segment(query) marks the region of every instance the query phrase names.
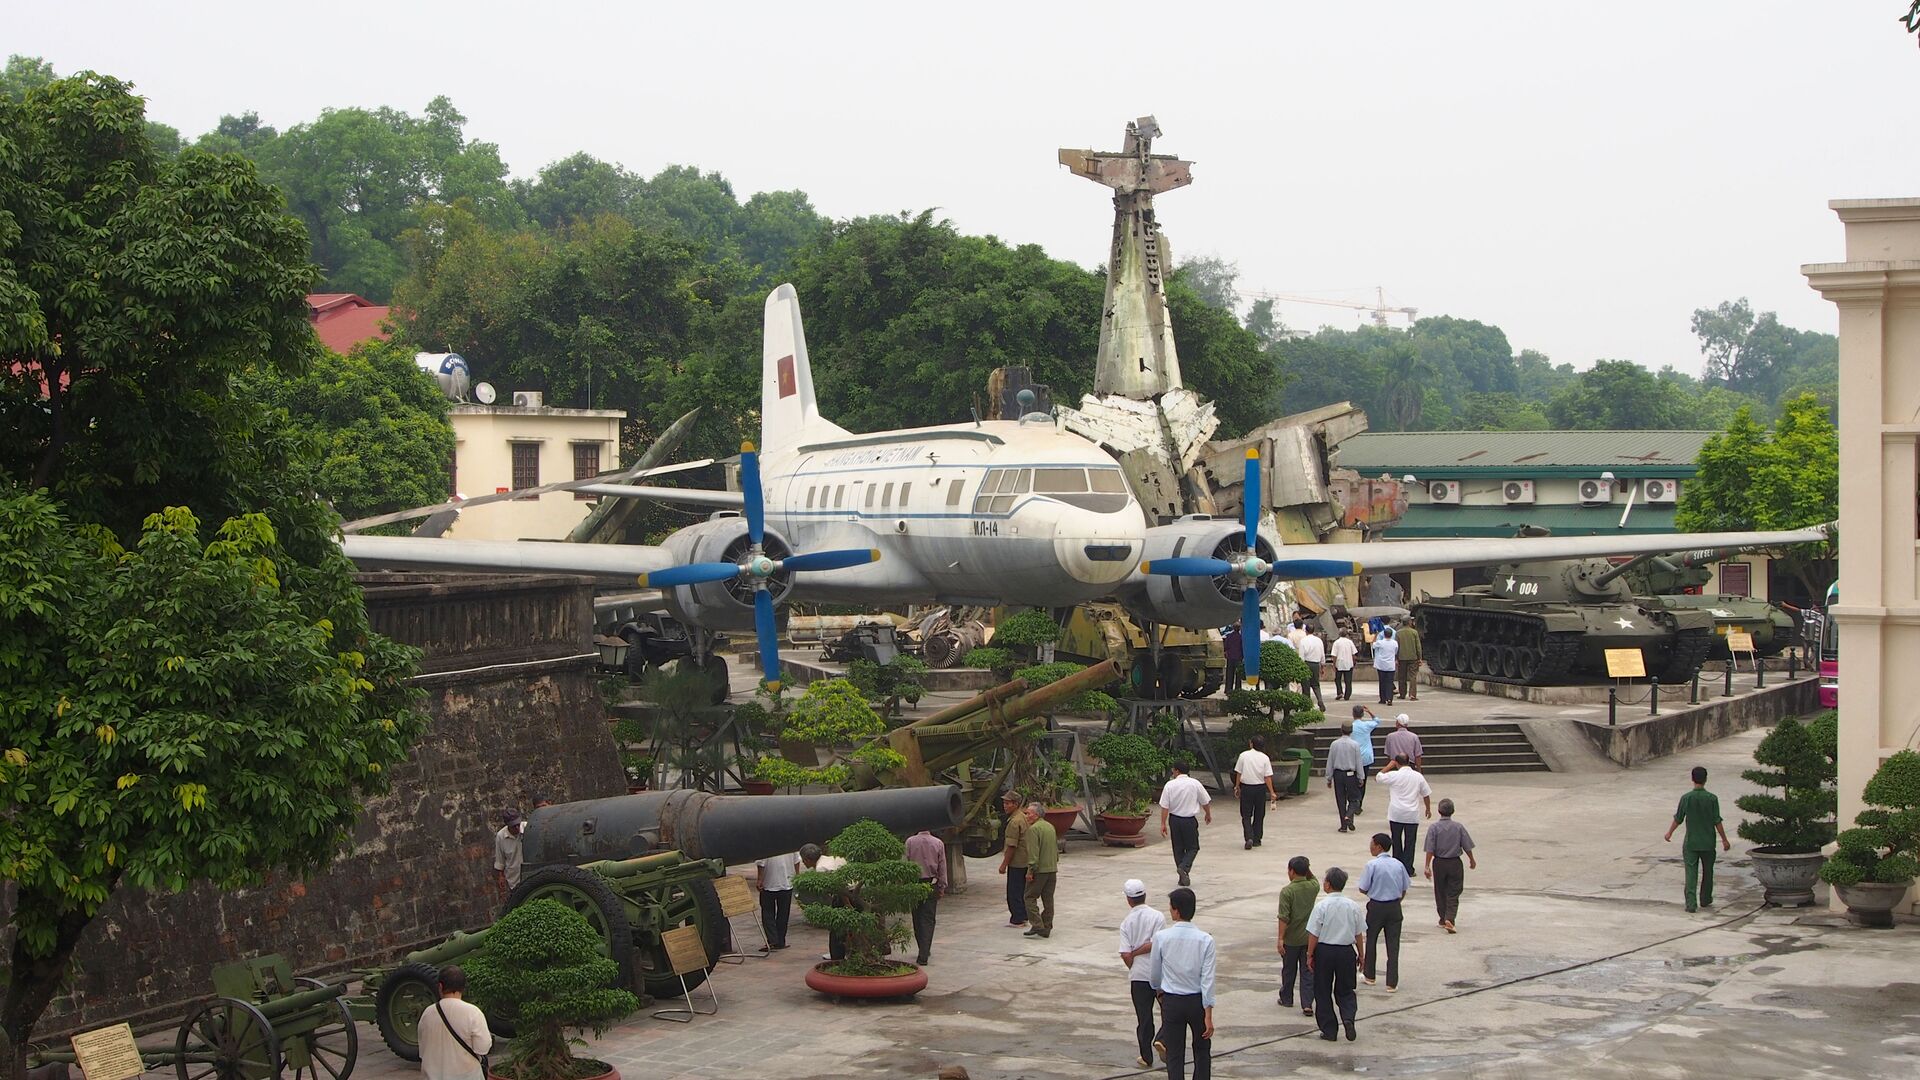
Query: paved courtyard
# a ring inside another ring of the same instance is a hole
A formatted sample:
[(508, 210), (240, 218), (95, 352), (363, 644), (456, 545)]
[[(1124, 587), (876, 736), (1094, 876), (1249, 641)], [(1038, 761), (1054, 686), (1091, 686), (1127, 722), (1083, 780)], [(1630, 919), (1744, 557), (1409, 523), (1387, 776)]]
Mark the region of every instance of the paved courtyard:
[[(1480, 847), (1481, 870), (1470, 873), (1456, 937), (1439, 931), (1424, 882), (1410, 896), (1399, 993), (1361, 987), (1358, 1042), (1321, 1043), (1299, 1012), (1277, 1008), (1274, 903), (1289, 855), (1308, 854), (1316, 871), (1365, 861), (1364, 836), (1340, 835), (1324, 787), (1270, 812), (1264, 847), (1242, 851), (1236, 814), (1221, 801), (1194, 872), (1201, 925), (1220, 943), (1215, 1075), (1527, 1076), (1753, 1078), (1810, 1075), (1904, 1078), (1920, 1075), (1920, 947), (1914, 926), (1865, 932), (1822, 909), (1764, 909), (1740, 840), (1722, 862), (1716, 907), (1691, 916), (1681, 908), (1679, 848), (1660, 839), (1691, 765), (1707, 764), (1733, 829), (1733, 798), (1760, 732), (1749, 732), (1630, 772), (1602, 764), (1577, 772), (1434, 778), (1436, 794), (1455, 798)], [(595, 1051), (631, 1078), (932, 1078), (942, 1066), (963, 1066), (974, 1079), (1133, 1077), (1130, 1008), (1116, 944), (1124, 878), (1146, 879), (1158, 907), (1174, 883), (1169, 848), (1157, 840), (1139, 851), (1072, 842), (1061, 868), (1057, 930), (1044, 942), (1008, 929), (993, 861), (970, 862), (971, 889), (943, 901), (928, 989), (913, 1003), (835, 1004), (806, 990), (801, 976), (824, 948), (823, 932), (796, 926), (792, 950), (717, 972), (721, 1012), (684, 1026), (640, 1016), (597, 1041)], [(358, 1077), (376, 1080), (415, 1072), (390, 1056), (368, 1025)], [(1386, 800), (1370, 796), (1362, 830), (1383, 830)]]

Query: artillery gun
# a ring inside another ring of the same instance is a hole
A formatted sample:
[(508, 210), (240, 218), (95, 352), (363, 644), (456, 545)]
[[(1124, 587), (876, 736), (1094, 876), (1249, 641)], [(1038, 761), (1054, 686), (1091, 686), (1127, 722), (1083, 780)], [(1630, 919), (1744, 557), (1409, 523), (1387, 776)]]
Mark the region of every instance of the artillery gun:
[[(952, 828), (961, 820), (961, 793), (945, 786), (798, 796), (727, 796), (689, 790), (629, 795), (543, 807), (531, 813), (522, 848), (527, 872), (507, 897), (506, 910), (537, 899), (554, 899), (581, 913), (603, 938), (608, 956), (619, 964), (620, 984), (657, 997), (680, 993), (681, 983), (666, 955), (664, 934), (681, 926), (698, 926), (710, 965), (731, 948), (731, 934), (714, 883), (732, 865), (793, 852), (807, 843), (822, 843), (853, 822), (869, 817), (896, 833)], [(397, 967), (360, 971), (364, 993), (346, 1003), (356, 1019), (374, 1021), (389, 1049), (406, 1060), (419, 1060), (417, 1020), (437, 998), (438, 971), (483, 946), (490, 931), (457, 934), (433, 947), (409, 953)], [(685, 975), (689, 988), (705, 980), (706, 970)]]
[(1448, 599), (1418, 602), (1411, 612), (1422, 635), (1426, 662), (1439, 675), (1527, 685), (1556, 685), (1606, 677), (1605, 649), (1639, 648), (1648, 673), (1663, 683), (1682, 683), (1694, 677), (1713, 645), (1713, 615), (1703, 610), (1666, 606), (1653, 599), (1635, 596), (1623, 578), (1632, 564), (1612, 565), (1602, 558), (1514, 563), (1496, 567), (1491, 585), (1466, 587)]
[(1728, 659), (1727, 634), (1735, 630), (1750, 634), (1757, 652), (1763, 656), (1775, 656), (1795, 640), (1799, 620), (1775, 603), (1737, 594), (1705, 594), (1698, 592), (1713, 577), (1709, 564), (1736, 552), (1732, 550), (1693, 551), (1673, 556), (1643, 555), (1627, 563), (1625, 578), (1635, 592), (1664, 607), (1705, 611), (1713, 617), (1714, 636), (1710, 657)]

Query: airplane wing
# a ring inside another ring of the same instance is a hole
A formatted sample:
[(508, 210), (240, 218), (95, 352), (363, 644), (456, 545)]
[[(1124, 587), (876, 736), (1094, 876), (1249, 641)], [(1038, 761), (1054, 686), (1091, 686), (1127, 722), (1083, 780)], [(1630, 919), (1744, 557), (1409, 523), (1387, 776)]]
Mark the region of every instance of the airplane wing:
[(1290, 546), (1281, 550), (1281, 558), (1300, 556), (1318, 560), (1355, 562), (1366, 572), (1377, 573), (1488, 565), (1524, 561), (1666, 553), (1686, 550), (1724, 548), (1769, 548), (1830, 540), (1830, 528), (1821, 526), (1799, 530), (1770, 532), (1517, 537), (1497, 539), (1439, 539)]
[[(707, 467), (715, 463), (713, 459), (702, 459), (643, 470), (629, 469), (582, 480), (561, 481), (531, 488), (518, 489), (461, 499), (346, 522), (341, 526), (343, 533), (352, 534), (377, 526), (436, 515), (495, 502), (530, 498), (556, 491), (582, 491), (605, 494), (596, 488), (616, 486), (618, 481), (675, 473)], [(622, 490), (656, 492), (679, 491), (671, 488), (635, 488)], [(733, 506), (739, 506), (739, 496), (735, 493)]]
[(503, 573), (528, 572), (552, 572), (589, 575), (602, 580), (633, 584), (638, 576), (675, 566), (675, 560), (664, 548), (651, 546), (580, 544), (551, 541), (492, 541), (346, 535), (341, 540), (343, 552), (362, 569), (435, 569)]
[(641, 486), (617, 484), (595, 484), (577, 488), (582, 493), (612, 497), (633, 498), (698, 506), (737, 509), (744, 508), (744, 497), (741, 492), (700, 489)]

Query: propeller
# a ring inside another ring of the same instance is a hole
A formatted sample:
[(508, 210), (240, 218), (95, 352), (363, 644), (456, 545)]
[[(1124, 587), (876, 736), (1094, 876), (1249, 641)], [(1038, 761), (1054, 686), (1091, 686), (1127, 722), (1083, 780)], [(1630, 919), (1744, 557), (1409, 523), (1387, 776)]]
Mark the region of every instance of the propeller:
[(1344, 577), (1360, 573), (1359, 565), (1349, 561), (1307, 558), (1265, 560), (1258, 555), (1258, 523), (1262, 505), (1261, 464), (1259, 449), (1247, 449), (1242, 491), (1245, 552), (1233, 558), (1183, 557), (1150, 560), (1141, 564), (1142, 573), (1181, 577), (1232, 577), (1242, 586), (1240, 631), (1242, 638), (1244, 677), (1249, 685), (1258, 684), (1260, 664), (1260, 614), (1261, 580), (1271, 575), (1292, 579)]
[(750, 583), (753, 592), (755, 625), (764, 681), (771, 689), (779, 689), (778, 639), (770, 581), (776, 574), (839, 569), (871, 563), (880, 558), (878, 549), (846, 549), (771, 557), (765, 549), (764, 497), (758, 458), (753, 443), (743, 443), (740, 459), (740, 479), (749, 545), (740, 562), (697, 562), (637, 576), (640, 587), (665, 588), (743, 579)]

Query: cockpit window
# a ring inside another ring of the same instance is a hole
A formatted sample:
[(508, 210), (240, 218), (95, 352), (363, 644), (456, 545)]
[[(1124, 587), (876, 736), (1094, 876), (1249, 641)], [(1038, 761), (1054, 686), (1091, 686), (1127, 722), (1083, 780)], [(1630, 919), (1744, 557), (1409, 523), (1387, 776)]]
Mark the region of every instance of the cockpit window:
[(1041, 493), (1079, 493), (1088, 491), (1088, 484), (1085, 470), (1077, 468), (1043, 468), (1035, 470), (1035, 490)]
[(1119, 469), (1103, 468), (1088, 469), (1091, 491), (1099, 493), (1125, 493), (1127, 489), (1123, 475)]

